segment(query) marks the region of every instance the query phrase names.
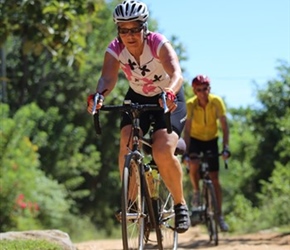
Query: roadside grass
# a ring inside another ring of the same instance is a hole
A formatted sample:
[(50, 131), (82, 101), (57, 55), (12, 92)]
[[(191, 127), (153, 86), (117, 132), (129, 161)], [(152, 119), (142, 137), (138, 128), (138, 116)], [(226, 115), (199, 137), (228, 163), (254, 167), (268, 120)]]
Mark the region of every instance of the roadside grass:
[(1, 250), (47, 250), (62, 250), (62, 247), (58, 245), (55, 243), (49, 242), (45, 240), (34, 240), (22, 239), (24, 240), (18, 239), (20, 240), (1, 240), (0, 242), (0, 246)]
[(81, 234), (77, 235), (74, 233), (75, 234), (70, 234), (71, 241), (74, 243), (79, 243), (92, 240), (114, 239), (118, 239), (122, 238), (121, 230), (121, 226), (119, 224), (118, 226), (112, 227), (109, 235), (107, 234), (109, 233), (104, 230), (100, 229), (88, 230), (82, 230)]

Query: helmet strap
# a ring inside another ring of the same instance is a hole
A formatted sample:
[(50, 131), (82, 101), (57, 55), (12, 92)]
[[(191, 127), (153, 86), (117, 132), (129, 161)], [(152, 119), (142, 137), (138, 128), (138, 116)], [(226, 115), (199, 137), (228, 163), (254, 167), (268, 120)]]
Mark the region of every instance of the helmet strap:
[(144, 28), (143, 31), (144, 35), (144, 39), (147, 39), (148, 33), (149, 35), (148, 25), (147, 21), (143, 23)]

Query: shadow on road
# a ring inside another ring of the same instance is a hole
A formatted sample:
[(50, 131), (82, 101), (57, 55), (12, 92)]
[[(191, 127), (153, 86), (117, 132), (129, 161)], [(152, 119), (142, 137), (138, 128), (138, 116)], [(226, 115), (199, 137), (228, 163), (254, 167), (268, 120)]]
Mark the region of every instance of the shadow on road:
[[(273, 245), (278, 246), (290, 246), (290, 232), (288, 233), (272, 234), (270, 238), (268, 234), (259, 233), (239, 236), (235, 236), (221, 235), (219, 242), (219, 247), (224, 246), (242, 246), (246, 247), (253, 246), (269, 246)], [(205, 239), (201, 239), (199, 237), (195, 238), (191, 238), (190, 240), (181, 242), (179, 243), (179, 247), (183, 249), (208, 249), (216, 247), (213, 242), (209, 242), (209, 240)]]
[(209, 242), (209, 240), (196, 240), (193, 242), (194, 241), (179, 243), (178, 247), (184, 249), (202, 249), (206, 247), (208, 248), (209, 247), (217, 247), (214, 244)]

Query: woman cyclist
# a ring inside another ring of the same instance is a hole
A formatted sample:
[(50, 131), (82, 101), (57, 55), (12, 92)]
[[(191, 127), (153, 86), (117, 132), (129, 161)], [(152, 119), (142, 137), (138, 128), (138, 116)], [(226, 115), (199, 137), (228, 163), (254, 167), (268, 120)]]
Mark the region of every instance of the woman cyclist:
[[(182, 170), (179, 160), (174, 154), (177, 143), (181, 133), (184, 127), (186, 114), (186, 105), (183, 90), (183, 78), (177, 54), (167, 39), (161, 34), (149, 31), (147, 25), (149, 14), (147, 7), (144, 3), (134, 0), (126, 0), (116, 6), (113, 15), (113, 19), (117, 27), (118, 35), (109, 45), (105, 52), (102, 73), (97, 85), (96, 92), (105, 97), (112, 91), (117, 82), (119, 69), (121, 69), (128, 81), (128, 90), (124, 98), (134, 102), (155, 104), (160, 102), (159, 97), (162, 90), (166, 92), (167, 101), (166, 102), (171, 113), (171, 121), (173, 129), (173, 133), (167, 134), (166, 125), (163, 115), (163, 111), (147, 111), (141, 115), (140, 125), (143, 135), (147, 133), (150, 125), (149, 116), (154, 117), (155, 123), (154, 127), (152, 151), (154, 159), (158, 167), (165, 184), (170, 191), (173, 197), (175, 206), (175, 228), (178, 233), (183, 233), (188, 229), (190, 224), (189, 220), (188, 209), (183, 195)], [(126, 144), (131, 132), (131, 120), (125, 113), (121, 120), (121, 125), (119, 159), (119, 166), (120, 174), (122, 175), (124, 164), (124, 156), (127, 152)], [(88, 98), (88, 112), (92, 113), (93, 105), (92, 97)], [(97, 109), (101, 108), (104, 98), (100, 98)]]

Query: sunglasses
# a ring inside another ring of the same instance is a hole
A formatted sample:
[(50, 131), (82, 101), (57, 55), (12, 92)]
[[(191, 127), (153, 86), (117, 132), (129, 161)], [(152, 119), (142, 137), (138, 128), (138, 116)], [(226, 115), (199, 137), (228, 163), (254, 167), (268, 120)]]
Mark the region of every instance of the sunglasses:
[(123, 28), (118, 27), (118, 30), (119, 34), (130, 34), (128, 33), (135, 34), (142, 32), (140, 31), (145, 27), (143, 26), (139, 26), (141, 27), (129, 28), (131, 29)]
[(195, 90), (198, 92), (204, 92), (208, 90), (208, 87), (203, 87), (205, 88), (196, 88)]

